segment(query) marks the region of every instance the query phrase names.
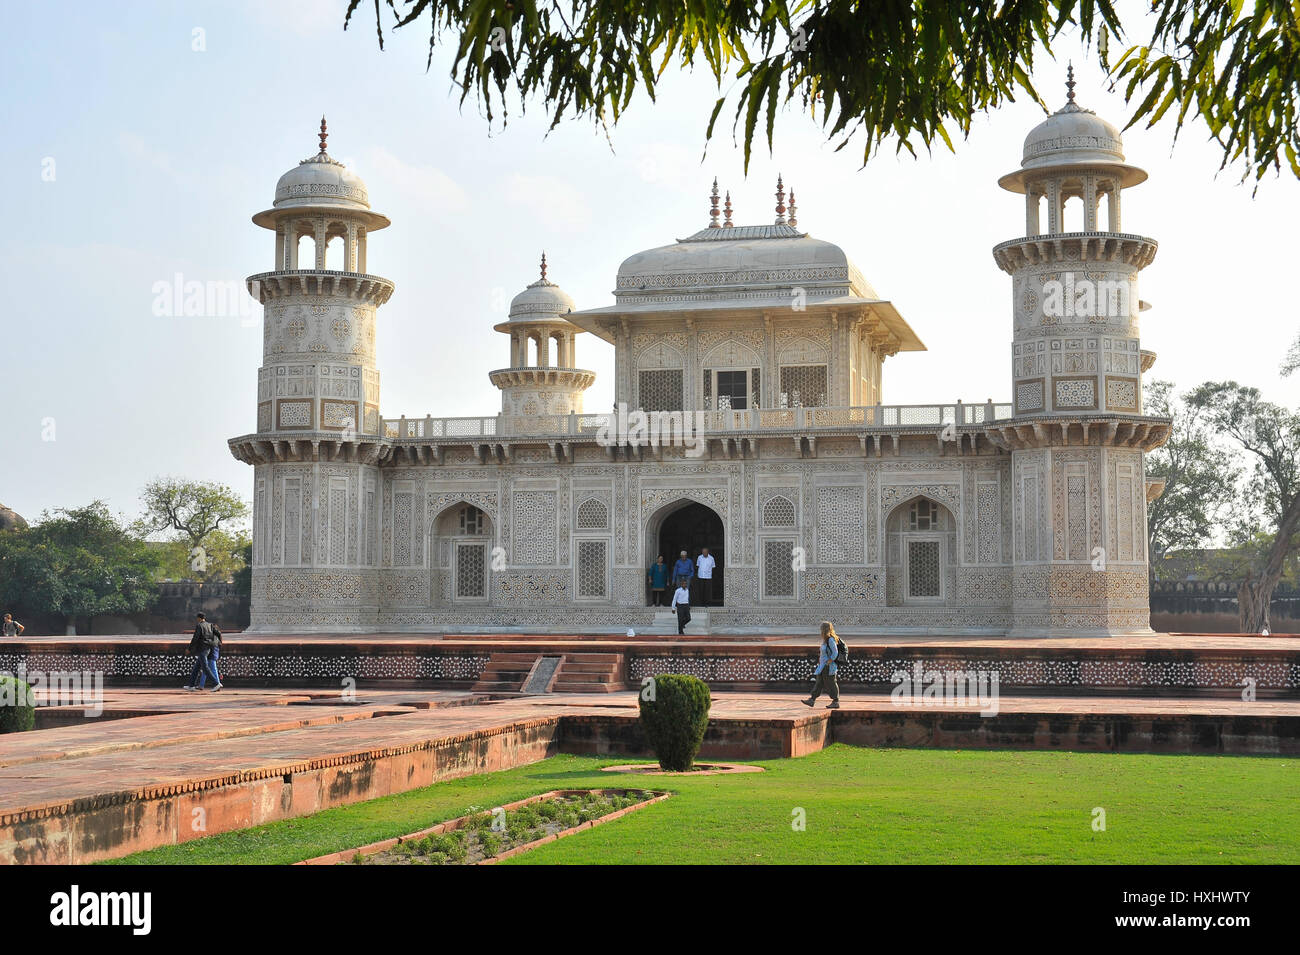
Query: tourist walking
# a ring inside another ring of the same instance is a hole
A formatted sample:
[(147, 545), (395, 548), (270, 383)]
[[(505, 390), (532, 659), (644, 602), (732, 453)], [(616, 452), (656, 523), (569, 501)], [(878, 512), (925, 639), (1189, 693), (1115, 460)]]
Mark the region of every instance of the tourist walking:
[(648, 569), (647, 579), (651, 592), (651, 599), (650, 606), (655, 607), (664, 606), (669, 579), (669, 568), (661, 554), (655, 563)]
[(824, 692), (830, 696), (831, 702), (827, 708), (840, 708), (838, 683), (836, 678), (839, 638), (831, 622), (821, 622), (820, 629), (821, 635), (818, 666), (814, 672), (815, 682), (811, 697), (800, 701), (811, 708), (818, 697)]
[(678, 587), (672, 599), (671, 607), (677, 614), (679, 636), (684, 634), (684, 628), (691, 621), (690, 606), (689, 578), (683, 578), (678, 580)]
[(690, 582), (694, 575), (694, 564), (689, 557), (687, 550), (682, 550), (678, 559), (673, 567), (672, 574), (672, 578), (674, 582), (681, 582), (684, 578), (689, 588)]
[(704, 606), (708, 606), (712, 604), (713, 597), (712, 582), (714, 570), (716, 566), (716, 560), (710, 553), (708, 548), (704, 547), (696, 560), (696, 573), (698, 581), (699, 595), (698, 603)]
[(25, 630), (24, 625), (14, 620), (11, 613), (5, 613), (3, 617), (3, 636), (8, 637), (15, 637), (21, 635)]
[(205, 619), (205, 615), (201, 612), (196, 615), (196, 626), (187, 652), (196, 655), (196, 660), (189, 682), (182, 688), (186, 690), (202, 690), (207, 678), (211, 678), (213, 682), (212, 691), (220, 691), (223, 687), (216, 665), (219, 658), (222, 639), (219, 629)]

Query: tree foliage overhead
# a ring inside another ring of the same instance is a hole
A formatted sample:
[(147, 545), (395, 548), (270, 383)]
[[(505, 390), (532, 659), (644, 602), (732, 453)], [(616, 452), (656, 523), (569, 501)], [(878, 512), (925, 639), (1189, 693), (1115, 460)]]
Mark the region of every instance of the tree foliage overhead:
[[(1170, 121), (1176, 134), (1190, 118), (1201, 118), (1223, 150), (1223, 165), (1241, 160), (1244, 178), (1287, 166), (1300, 177), (1300, 128), (1295, 117), (1300, 54), (1297, 6), (1288, 0), (1259, 0), (1249, 8), (1239, 0), (1155, 0), (1150, 37), (1127, 47), (1112, 65), (1109, 47), (1143, 30), (1125, 28), (1111, 0), (872, 0), (641, 0), (635, 4), (590, 0), (371, 0), (381, 49), (388, 14), (394, 31), (428, 19), (430, 67), (438, 45), (454, 48), (451, 74), (464, 102), (474, 97), (491, 122), (516, 96), (520, 109), (540, 97), (554, 126), (568, 118), (586, 118), (604, 126), (618, 123), (640, 89), (652, 102), (666, 69), (705, 67), (720, 88), (705, 133), (709, 139), (726, 104), (732, 100), (733, 129), (743, 144), (746, 168), (759, 135), (773, 148), (777, 114), (793, 103), (813, 117), (839, 149), (861, 134), (863, 162), (890, 139), (910, 154), (969, 134), (973, 119), (1022, 94), (1047, 107), (1030, 79), (1036, 54), (1051, 54), (1064, 37), (1091, 45), (1133, 109), (1128, 124)], [(363, 0), (348, 0), (345, 29)]]

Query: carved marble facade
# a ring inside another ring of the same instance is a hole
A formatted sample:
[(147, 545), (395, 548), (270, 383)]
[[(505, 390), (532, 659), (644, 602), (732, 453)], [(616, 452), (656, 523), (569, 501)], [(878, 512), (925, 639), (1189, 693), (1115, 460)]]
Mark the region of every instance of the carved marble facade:
[[(392, 282), (363, 273), (353, 250), (342, 272), (289, 268), (286, 238), (301, 220), (355, 221), (360, 235), (388, 224), (369, 208), (364, 188), (323, 152), (283, 176), (275, 207), (254, 219), (277, 234), (277, 270), (249, 279), (267, 309), (255, 432), (230, 441), (234, 455), (254, 466), (253, 630), (266, 631), (639, 630), (653, 621), (645, 580), (665, 518), (690, 503), (712, 509), (722, 526), (723, 604), (709, 613), (712, 628), (808, 628), (825, 617), (850, 630), (1082, 635), (1148, 630), (1144, 452), (1165, 440), (1169, 422), (1141, 415), (1141, 375), (1155, 357), (1139, 346), (1136, 276), (1154, 254), (1154, 241), (1119, 233), (1119, 191), (1141, 179), (1108, 144), (1113, 127), (1070, 105), (1029, 135), (1022, 169), (1001, 183), (1050, 205), (1045, 232), (1032, 201), (1028, 236), (996, 247), (995, 260), (1013, 278), (1012, 406), (881, 408), (882, 368), (897, 351), (925, 348), (895, 308), (877, 295), (839, 248), (802, 233), (780, 203), (774, 225), (735, 227), (714, 217), (708, 227), (672, 245), (635, 254), (620, 266), (613, 306), (582, 310), (544, 272), (515, 299), (499, 331), (510, 338), (509, 363), (489, 376), (502, 392), (502, 415), (486, 419), (382, 418), (374, 353), (375, 313), (392, 292)], [(614, 346), (616, 401), (633, 410), (701, 414), (697, 445), (649, 442), (603, 431), (613, 417), (582, 414), (582, 394), (595, 376), (577, 367), (575, 339), (584, 332)], [(1094, 279), (1123, 287), (1130, 308), (1098, 316), (1056, 315), (1049, 296)], [(1073, 196), (1093, 204), (1085, 233), (1062, 233), (1057, 207)], [(1095, 232), (1100, 195), (1110, 196), (1109, 232)], [(1098, 149), (1077, 148), (1080, 123)]]

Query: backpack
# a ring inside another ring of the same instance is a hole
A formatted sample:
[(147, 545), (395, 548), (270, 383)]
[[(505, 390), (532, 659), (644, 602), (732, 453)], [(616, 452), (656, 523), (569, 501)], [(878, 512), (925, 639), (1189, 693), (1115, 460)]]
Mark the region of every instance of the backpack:
[(848, 649), (842, 640), (837, 635), (836, 639), (837, 649), (837, 654), (836, 658), (833, 662), (838, 666), (848, 661)]

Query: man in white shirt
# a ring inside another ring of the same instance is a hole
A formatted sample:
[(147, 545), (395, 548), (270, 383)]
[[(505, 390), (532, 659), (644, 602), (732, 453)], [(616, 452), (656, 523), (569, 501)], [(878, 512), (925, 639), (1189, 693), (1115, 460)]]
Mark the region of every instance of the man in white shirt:
[(699, 581), (699, 602), (706, 607), (712, 603), (712, 580), (716, 562), (715, 558), (710, 554), (709, 550), (706, 546), (697, 558), (696, 563), (696, 576)]
[(689, 578), (680, 578), (678, 588), (675, 592), (670, 607), (676, 612), (678, 621), (679, 635), (684, 635), (684, 627), (691, 621), (690, 610)]

